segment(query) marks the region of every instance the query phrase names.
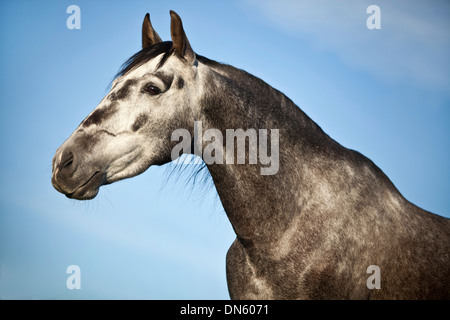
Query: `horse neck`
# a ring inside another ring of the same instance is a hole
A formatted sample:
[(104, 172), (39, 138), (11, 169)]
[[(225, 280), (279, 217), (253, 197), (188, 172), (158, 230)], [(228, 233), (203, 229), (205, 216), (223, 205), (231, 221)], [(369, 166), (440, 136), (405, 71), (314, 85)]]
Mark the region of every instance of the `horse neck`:
[(256, 129), (279, 130), (279, 171), (273, 175), (261, 175), (261, 164), (209, 164), (208, 167), (223, 206), (238, 237), (243, 241), (263, 241), (277, 233), (281, 234), (288, 228), (294, 218), (301, 213), (302, 207), (311, 195), (311, 182), (306, 172), (322, 151), (341, 147), (329, 137), (287, 97), (261, 80), (241, 70), (207, 61), (210, 66), (210, 71), (205, 80), (206, 91), (201, 104), (201, 119), (204, 130), (211, 128), (220, 130), (225, 138), (225, 129)]

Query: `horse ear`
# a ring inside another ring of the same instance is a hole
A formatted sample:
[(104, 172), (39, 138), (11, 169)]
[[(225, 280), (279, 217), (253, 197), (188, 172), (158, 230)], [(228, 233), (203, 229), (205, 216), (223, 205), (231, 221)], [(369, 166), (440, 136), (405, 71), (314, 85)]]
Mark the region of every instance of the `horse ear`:
[(150, 21), (150, 17), (149, 13), (147, 13), (144, 18), (144, 19), (142, 27), (142, 48), (144, 49), (151, 46), (156, 44), (162, 42), (162, 41), (160, 37), (153, 28), (152, 25)]
[(183, 28), (182, 21), (178, 14), (171, 10), (170, 12), (171, 18), (171, 35), (173, 46), (178, 54), (185, 59), (188, 63), (193, 64), (195, 61), (195, 54), (190, 45), (186, 35)]

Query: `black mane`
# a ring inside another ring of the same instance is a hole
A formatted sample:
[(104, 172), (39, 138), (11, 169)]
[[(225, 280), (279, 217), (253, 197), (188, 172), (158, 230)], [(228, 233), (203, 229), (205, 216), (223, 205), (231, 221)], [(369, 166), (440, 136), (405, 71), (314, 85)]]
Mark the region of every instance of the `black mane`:
[[(175, 53), (172, 41), (166, 41), (151, 46), (141, 50), (136, 53), (132, 56), (122, 65), (117, 73), (114, 77), (113, 80), (123, 75), (147, 62), (161, 54), (165, 54), (162, 58), (157, 67), (158, 69), (162, 67), (170, 56)], [(230, 67), (200, 55), (196, 54), (197, 61), (198, 60), (206, 65), (217, 67)]]
[(120, 76), (124, 75), (130, 71), (138, 67), (159, 55), (164, 53), (163, 57), (158, 65), (158, 68), (162, 67), (170, 55), (171, 56), (174, 52), (173, 45), (171, 41), (165, 41), (167, 42), (162, 42), (141, 50), (132, 56), (122, 65), (120, 69), (114, 77), (114, 79)]

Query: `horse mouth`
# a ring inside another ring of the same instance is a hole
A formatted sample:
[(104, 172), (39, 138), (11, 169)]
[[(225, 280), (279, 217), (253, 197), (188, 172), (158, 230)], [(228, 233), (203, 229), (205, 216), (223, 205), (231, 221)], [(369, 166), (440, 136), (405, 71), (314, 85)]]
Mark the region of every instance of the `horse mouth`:
[(73, 199), (80, 200), (88, 200), (92, 199), (97, 195), (103, 179), (103, 176), (100, 171), (96, 171), (87, 181), (80, 186), (74, 191), (70, 193), (65, 193), (66, 197)]

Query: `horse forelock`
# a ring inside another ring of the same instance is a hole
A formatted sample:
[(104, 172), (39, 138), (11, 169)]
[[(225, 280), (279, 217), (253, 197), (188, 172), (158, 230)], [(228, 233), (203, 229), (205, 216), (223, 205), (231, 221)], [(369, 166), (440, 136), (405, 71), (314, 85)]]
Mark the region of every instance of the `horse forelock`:
[(161, 68), (165, 63), (170, 56), (174, 53), (172, 41), (165, 41), (167, 42), (162, 42), (141, 50), (136, 53), (127, 60), (121, 67), (115, 76), (114, 75), (113, 81), (117, 78), (124, 75), (133, 70), (141, 66), (147, 62), (153, 59), (162, 54), (164, 54), (157, 66), (157, 69)]

